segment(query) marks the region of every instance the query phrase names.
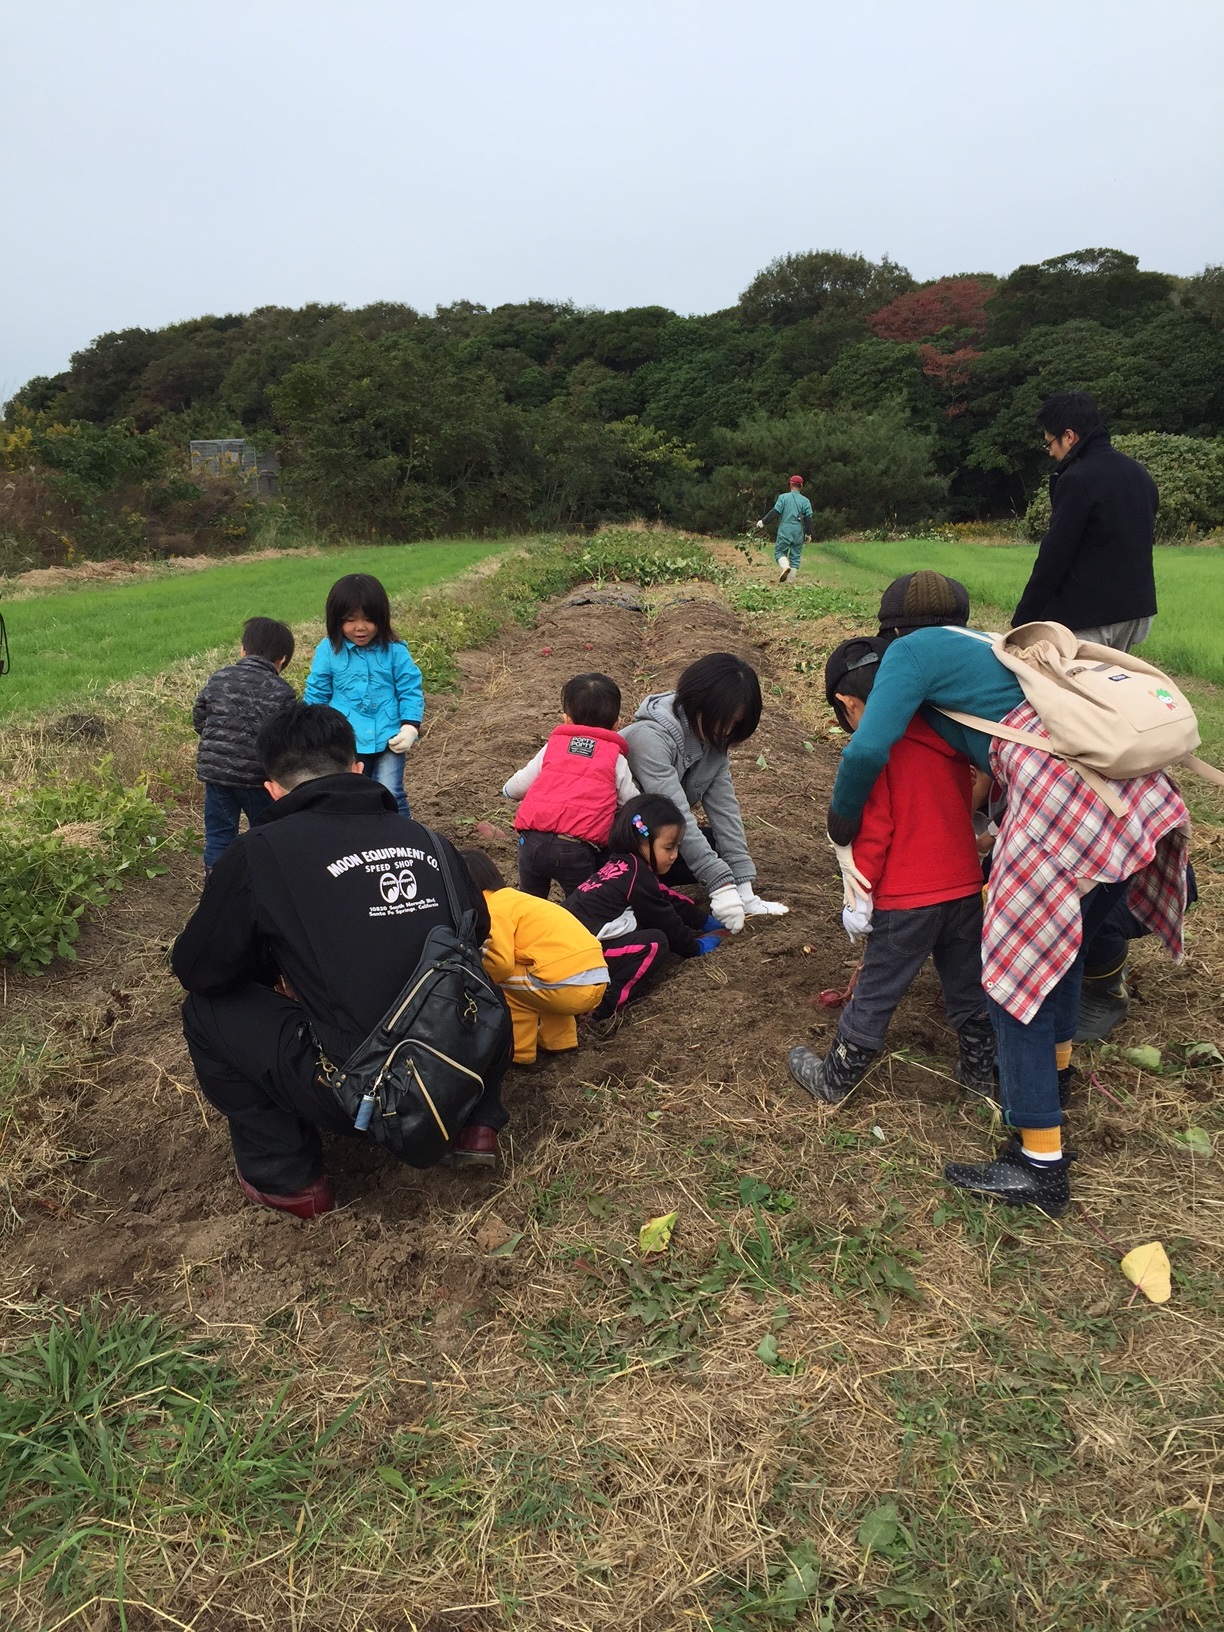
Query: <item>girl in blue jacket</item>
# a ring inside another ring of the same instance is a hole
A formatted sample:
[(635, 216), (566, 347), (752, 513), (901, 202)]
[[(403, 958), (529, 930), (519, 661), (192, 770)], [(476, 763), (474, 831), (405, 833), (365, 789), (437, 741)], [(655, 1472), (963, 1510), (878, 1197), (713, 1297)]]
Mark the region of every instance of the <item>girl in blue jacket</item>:
[(422, 673), (392, 628), (388, 592), (376, 577), (360, 573), (343, 576), (328, 593), (325, 611), (327, 636), (316, 648), (304, 692), (305, 703), (328, 704), (344, 715), (353, 727), (364, 772), (390, 790), (403, 817), (411, 814), (403, 785), (404, 756), (417, 743), (423, 712)]

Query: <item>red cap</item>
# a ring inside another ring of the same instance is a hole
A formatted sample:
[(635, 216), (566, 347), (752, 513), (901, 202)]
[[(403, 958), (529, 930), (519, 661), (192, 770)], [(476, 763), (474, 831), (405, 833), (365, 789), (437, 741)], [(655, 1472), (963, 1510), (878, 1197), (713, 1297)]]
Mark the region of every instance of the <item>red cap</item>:
[(799, 475), (792, 475), (790, 479), (790, 486), (803, 486), (803, 478)]

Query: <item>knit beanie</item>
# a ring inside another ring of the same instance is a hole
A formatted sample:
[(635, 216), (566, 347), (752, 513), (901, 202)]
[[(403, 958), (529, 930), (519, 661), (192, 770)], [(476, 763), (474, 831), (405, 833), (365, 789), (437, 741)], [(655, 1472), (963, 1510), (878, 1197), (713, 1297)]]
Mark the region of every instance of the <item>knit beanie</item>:
[(897, 578), (884, 591), (878, 610), (881, 634), (896, 629), (905, 632), (919, 627), (967, 624), (969, 613), (969, 595), (961, 583), (932, 570), (925, 569)]

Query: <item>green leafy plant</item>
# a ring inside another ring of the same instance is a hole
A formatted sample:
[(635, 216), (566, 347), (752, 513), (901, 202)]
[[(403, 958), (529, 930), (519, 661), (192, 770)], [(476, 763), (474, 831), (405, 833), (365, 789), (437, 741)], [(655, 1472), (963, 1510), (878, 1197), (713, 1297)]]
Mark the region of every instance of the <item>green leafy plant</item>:
[(150, 797), (147, 786), (124, 787), (114, 775), (108, 759), (103, 761), (92, 780), (68, 782), (22, 791), (9, 804), (0, 823), (0, 958), (12, 960), (24, 973), (36, 973), (57, 957), (72, 959), (82, 916), (88, 908), (101, 906), (133, 873), (151, 877), (162, 871), (159, 859), (164, 843), (164, 811)]

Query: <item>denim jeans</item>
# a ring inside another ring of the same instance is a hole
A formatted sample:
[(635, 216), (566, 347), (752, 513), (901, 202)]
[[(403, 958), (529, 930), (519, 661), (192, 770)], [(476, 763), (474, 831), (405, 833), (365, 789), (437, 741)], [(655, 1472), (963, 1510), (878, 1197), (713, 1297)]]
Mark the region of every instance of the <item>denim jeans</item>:
[(404, 789), (403, 780), (405, 755), (388, 750), (361, 755), (364, 774), (388, 789), (395, 797), (400, 815), (406, 817), (411, 816), (409, 805)]
[(1096, 886), (1081, 899), (1082, 939), (1076, 959), (1027, 1024), (1018, 1021), (992, 999), (986, 1000), (996, 1039), (1001, 1102), (1005, 1122), (1013, 1127), (1038, 1129), (1059, 1127), (1063, 1118), (1059, 1105), (1055, 1044), (1071, 1040), (1077, 1028), (1085, 949), (1115, 904), (1124, 898), (1130, 880)]
[(241, 814), (246, 813), (249, 826), (271, 803), (271, 797), (262, 785), (250, 787), (235, 787), (205, 782), (204, 811), (205, 843), (203, 857), (205, 869), (210, 870), (238, 835)]

